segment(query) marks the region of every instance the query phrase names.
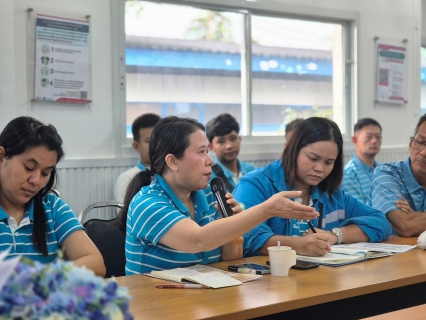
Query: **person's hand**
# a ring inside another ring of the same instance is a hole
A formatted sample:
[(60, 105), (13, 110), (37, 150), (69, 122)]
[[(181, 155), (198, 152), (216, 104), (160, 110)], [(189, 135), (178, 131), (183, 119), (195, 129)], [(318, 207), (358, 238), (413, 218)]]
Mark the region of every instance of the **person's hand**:
[(309, 256), (322, 256), (329, 252), (331, 249), (329, 242), (329, 235), (325, 232), (315, 233), (307, 233), (303, 236), (297, 239), (297, 243), (293, 249), (296, 250), (297, 254)]
[(266, 207), (266, 211), (271, 217), (276, 216), (284, 218), (289, 218), (303, 220), (309, 220), (317, 218), (319, 214), (316, 212), (315, 208), (300, 204), (293, 201), (288, 198), (295, 198), (300, 196), (302, 192), (300, 191), (283, 191), (274, 195), (267, 200), (262, 204)]
[(240, 204), (233, 196), (231, 193), (226, 193), (225, 198), (226, 196), (227, 200), (228, 201), (225, 202), (231, 206), (231, 210), (235, 213), (233, 214), (237, 214), (243, 211), (243, 209)]
[[(328, 240), (327, 241), (330, 246), (336, 244), (338, 240), (337, 237), (328, 230), (324, 230), (315, 228), (317, 234), (322, 234), (327, 236), (328, 238)], [(306, 230), (302, 237), (309, 235), (314, 234), (310, 229), (308, 230)]]
[[(241, 207), (239, 202), (235, 199), (231, 193), (226, 193), (225, 197), (227, 198), (226, 202), (229, 206), (230, 204), (231, 209), (235, 215), (243, 211), (243, 208)], [(220, 212), (223, 218), (223, 214), (218, 204), (215, 204), (215, 206), (216, 210)]]
[(402, 211), (405, 212), (410, 212), (414, 211), (410, 206), (407, 200), (400, 195), (398, 197), (402, 200), (399, 200), (395, 201), (396, 206)]

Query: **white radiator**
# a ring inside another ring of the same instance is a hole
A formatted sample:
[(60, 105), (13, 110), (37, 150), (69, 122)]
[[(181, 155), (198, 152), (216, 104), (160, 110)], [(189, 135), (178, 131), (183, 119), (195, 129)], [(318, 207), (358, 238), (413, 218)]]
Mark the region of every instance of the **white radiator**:
[[(98, 202), (113, 200), (113, 191), (114, 185), (120, 173), (134, 166), (128, 163), (136, 163), (135, 159), (99, 160), (94, 160), (65, 160), (58, 165), (58, 172), (59, 180), (58, 189), (64, 201), (68, 203), (77, 216), (89, 205)], [(96, 218), (113, 219), (116, 215), (116, 208), (102, 209), (91, 209), (89, 216)]]
[[(92, 203), (113, 200), (113, 190), (115, 182), (120, 173), (132, 167), (136, 164), (137, 159), (90, 159), (88, 160), (65, 160), (59, 163), (58, 167), (59, 179), (59, 184), (58, 189), (61, 193), (63, 198), (71, 207), (77, 216), (82, 210)], [(389, 148), (381, 151), (376, 159), (380, 163), (396, 161), (405, 159), (408, 155), (408, 148)], [(109, 210), (94, 209), (89, 216), (99, 218), (101, 217), (112, 218), (116, 216), (116, 208)], [(248, 160), (258, 167), (264, 166), (277, 159), (263, 159), (261, 160)], [(344, 151), (344, 157), (345, 163), (352, 158), (354, 151), (349, 149)]]

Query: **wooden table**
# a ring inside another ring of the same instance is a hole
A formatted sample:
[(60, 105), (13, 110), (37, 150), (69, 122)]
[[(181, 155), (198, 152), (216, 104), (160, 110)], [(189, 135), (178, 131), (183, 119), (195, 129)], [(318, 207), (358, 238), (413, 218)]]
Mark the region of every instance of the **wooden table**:
[[(290, 320), (299, 311), (307, 310), (302, 319), (310, 318), (319, 319), (321, 314), (327, 319), (350, 319), (347, 302), (354, 311), (371, 308), (381, 303), (383, 308), (369, 313), (358, 313), (364, 317), (408, 307), (426, 302), (426, 296), (416, 303), (411, 295), (413, 290), (422, 291), (426, 286), (426, 250), (417, 249), (387, 257), (339, 267), (322, 266), (318, 268), (304, 271), (291, 269), (288, 277), (273, 277), (267, 274), (260, 280), (229, 288), (213, 289), (155, 289), (154, 285), (165, 281), (141, 275), (137, 275), (117, 278), (120, 285), (128, 287), (134, 299), (129, 306), (136, 319), (245, 319), (286, 312)], [(235, 261), (212, 264), (212, 266), (226, 270), (228, 265), (238, 262), (249, 262), (266, 263), (267, 256), (259, 256)], [(415, 244), (418, 238), (402, 238), (393, 236), (386, 242), (400, 244)], [(402, 287), (408, 290), (396, 292), (389, 290)], [(410, 304), (395, 305), (405, 299)], [(390, 292), (382, 298), (374, 295)], [(344, 313), (333, 316), (335, 310)], [(314, 307), (325, 307), (317, 312)], [(361, 297), (369, 297), (363, 300), (355, 300)], [(393, 296), (396, 301), (390, 301)], [(340, 311), (338, 303), (342, 306)]]
[(382, 315), (366, 318), (363, 320), (424, 320), (426, 316), (426, 304), (421, 305), (413, 307), (400, 310), (388, 313), (382, 314)]

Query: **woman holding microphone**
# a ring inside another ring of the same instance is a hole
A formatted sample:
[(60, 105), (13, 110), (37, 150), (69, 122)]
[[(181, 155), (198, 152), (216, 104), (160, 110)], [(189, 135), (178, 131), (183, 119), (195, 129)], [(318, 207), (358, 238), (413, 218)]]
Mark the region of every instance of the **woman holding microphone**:
[(233, 241), (263, 221), (275, 216), (300, 219), (315, 219), (318, 214), (315, 209), (292, 201), (287, 198), (300, 195), (299, 191), (281, 192), (244, 212), (229, 193), (227, 202), (237, 214), (222, 220), (212, 192), (207, 188), (211, 173), (212, 160), (208, 154), (208, 143), (204, 130), (204, 126), (193, 119), (172, 116), (160, 120), (154, 127), (149, 145), (150, 168), (141, 172), (132, 180), (127, 189), (123, 208), (119, 217), (121, 230), (126, 233), (126, 275), (200, 264), (207, 264), (224, 260), (234, 260), (242, 257), (242, 245)]

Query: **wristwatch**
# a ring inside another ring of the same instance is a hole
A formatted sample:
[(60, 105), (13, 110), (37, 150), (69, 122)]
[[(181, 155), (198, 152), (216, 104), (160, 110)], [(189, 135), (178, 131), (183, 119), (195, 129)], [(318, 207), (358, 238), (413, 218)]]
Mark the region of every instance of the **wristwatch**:
[(340, 228), (333, 228), (331, 231), (331, 233), (335, 235), (337, 238), (337, 244), (341, 244), (342, 242), (342, 232)]

